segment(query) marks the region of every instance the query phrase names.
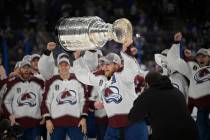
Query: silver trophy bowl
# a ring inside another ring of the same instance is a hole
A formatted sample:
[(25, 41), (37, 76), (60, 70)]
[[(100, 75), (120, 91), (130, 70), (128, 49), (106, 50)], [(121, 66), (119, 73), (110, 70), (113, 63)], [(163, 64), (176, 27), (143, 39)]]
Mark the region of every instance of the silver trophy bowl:
[(82, 17), (64, 18), (60, 19), (56, 25), (59, 42), (63, 48), (67, 51), (84, 50), (88, 50), (95, 49), (98, 47), (103, 47), (107, 41), (111, 40), (115, 40), (116, 42), (123, 43), (126, 39), (127, 38), (131, 37), (133, 32), (132, 30), (132, 26), (129, 20), (128, 20), (124, 18), (116, 20), (113, 24), (107, 23), (106, 23), (100, 18), (96, 16), (92, 17)]

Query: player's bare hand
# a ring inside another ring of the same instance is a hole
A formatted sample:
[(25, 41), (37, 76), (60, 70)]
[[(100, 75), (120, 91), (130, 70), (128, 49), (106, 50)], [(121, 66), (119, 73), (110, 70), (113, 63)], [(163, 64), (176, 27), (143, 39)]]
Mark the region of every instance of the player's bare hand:
[(176, 34), (175, 32), (174, 39), (175, 42), (180, 42), (182, 38), (182, 33), (181, 32), (177, 32)]
[(95, 101), (94, 103), (94, 107), (97, 109), (103, 109), (104, 107), (103, 103), (100, 101)]
[(132, 55), (135, 56), (136, 55), (138, 50), (136, 49), (138, 48), (133, 47), (132, 46), (130, 50)]
[(86, 119), (84, 118), (82, 118), (79, 123), (78, 126), (79, 127), (81, 128), (82, 133), (86, 134), (87, 132), (87, 128)]
[(50, 51), (54, 50), (56, 47), (57, 46), (55, 42), (49, 42), (47, 45), (47, 49)]
[(187, 49), (184, 50), (184, 55), (187, 57), (191, 57), (192, 55), (192, 54), (191, 50)]
[(123, 51), (125, 52), (129, 46), (133, 43), (133, 41), (132, 37), (128, 38), (127, 38), (123, 44)]
[(10, 123), (11, 121), (11, 126), (15, 125), (16, 124), (15, 117), (14, 115), (10, 115), (9, 117)]
[(8, 77), (11, 78), (18, 76), (20, 75), (16, 72), (11, 72)]
[(78, 59), (80, 57), (81, 51), (80, 50), (76, 50), (73, 54), (74, 54), (75, 59)]
[(40, 121), (40, 125), (43, 125), (45, 122), (45, 118), (44, 118)]
[(52, 134), (54, 129), (54, 126), (51, 120), (47, 120), (46, 122), (46, 126), (47, 130), (49, 133), (50, 134)]

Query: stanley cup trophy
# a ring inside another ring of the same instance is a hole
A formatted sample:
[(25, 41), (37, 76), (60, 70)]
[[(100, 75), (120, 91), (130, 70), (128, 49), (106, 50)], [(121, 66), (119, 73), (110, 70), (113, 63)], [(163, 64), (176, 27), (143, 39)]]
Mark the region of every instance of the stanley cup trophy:
[(83, 50), (87, 50), (94, 49), (98, 47), (103, 47), (108, 40), (115, 40), (115, 41), (120, 43), (124, 43), (125, 39), (132, 36), (132, 26), (129, 20), (128, 20), (124, 18), (116, 20), (113, 24), (107, 23), (106, 23), (100, 18), (95, 16), (93, 17), (82, 17), (64, 18), (60, 19), (57, 25), (57, 30), (59, 42), (63, 48), (67, 51)]

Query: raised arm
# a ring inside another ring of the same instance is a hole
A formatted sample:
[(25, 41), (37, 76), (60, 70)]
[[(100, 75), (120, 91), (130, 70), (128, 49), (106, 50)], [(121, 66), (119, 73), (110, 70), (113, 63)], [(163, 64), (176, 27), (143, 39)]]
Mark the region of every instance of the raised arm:
[(173, 69), (179, 72), (189, 78), (190, 78), (191, 73), (190, 68), (187, 62), (180, 57), (180, 45), (179, 41), (180, 42), (182, 37), (181, 33), (176, 33), (174, 37), (174, 40), (175, 42), (169, 50), (167, 56), (167, 61), (169, 66)]
[(42, 55), (39, 60), (38, 64), (38, 68), (41, 75), (47, 80), (51, 78), (55, 73), (55, 70), (56, 68), (53, 56), (52, 50), (54, 50), (56, 46), (57, 45), (53, 42), (49, 42), (47, 45), (47, 48)]
[(133, 42), (133, 41), (131, 38), (127, 40), (126, 41), (123, 45), (123, 48), (121, 52), (121, 55), (124, 63), (123, 63), (124, 65), (123, 70), (120, 74), (121, 78), (125, 80), (122, 81), (129, 82), (133, 83), (134, 81), (134, 77), (139, 73), (140, 67), (138, 63), (134, 57), (130, 56), (124, 52), (128, 49), (128, 48)]
[(77, 50), (74, 54), (76, 59), (73, 63), (73, 71), (77, 79), (84, 84), (94, 86), (102, 86), (100, 85), (101, 81), (100, 83), (101, 80), (103, 84), (103, 79), (94, 75), (90, 70), (87, 65), (84, 61), (82, 57), (80, 57), (80, 52), (78, 51)]

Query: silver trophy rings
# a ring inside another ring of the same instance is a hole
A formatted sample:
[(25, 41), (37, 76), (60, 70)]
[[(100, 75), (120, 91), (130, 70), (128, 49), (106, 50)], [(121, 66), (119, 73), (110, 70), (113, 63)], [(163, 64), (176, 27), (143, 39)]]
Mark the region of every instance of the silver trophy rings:
[(122, 43), (126, 40), (125, 39), (132, 36), (132, 26), (129, 20), (128, 20), (124, 18), (116, 20), (113, 24), (107, 23), (106, 23), (100, 18), (95, 16), (93, 17), (82, 17), (64, 18), (60, 19), (57, 25), (57, 29), (59, 42), (63, 48), (67, 51), (84, 50), (88, 50), (93, 49), (104, 46), (107, 41), (113, 39), (117, 42)]

